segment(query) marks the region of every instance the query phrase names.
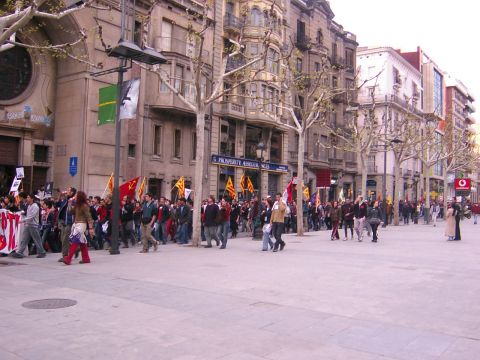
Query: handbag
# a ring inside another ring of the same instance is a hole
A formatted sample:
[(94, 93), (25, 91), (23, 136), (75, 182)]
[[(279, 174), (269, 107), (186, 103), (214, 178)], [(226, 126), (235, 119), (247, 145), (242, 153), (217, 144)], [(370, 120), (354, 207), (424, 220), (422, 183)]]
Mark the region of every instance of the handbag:
[(381, 222), (381, 220), (377, 218), (371, 218), (369, 221), (369, 223), (375, 225), (379, 225)]
[(69, 236), (69, 242), (72, 243), (80, 243), (81, 235), (80, 233), (76, 231), (72, 228), (72, 230)]

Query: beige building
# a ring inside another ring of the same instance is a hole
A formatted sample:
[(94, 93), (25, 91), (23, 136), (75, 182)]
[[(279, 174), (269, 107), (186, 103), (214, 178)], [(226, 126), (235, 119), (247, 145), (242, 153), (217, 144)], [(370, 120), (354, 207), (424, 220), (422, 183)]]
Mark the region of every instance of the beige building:
[[(301, 64), (303, 71), (314, 71), (317, 54), (327, 54), (333, 62), (339, 65), (338, 75), (332, 76), (332, 84), (345, 84), (354, 79), (356, 38), (333, 21), (333, 14), (327, 1), (294, 1), (275, 2), (272, 13), (266, 18), (265, 12), (273, 4), (263, 1), (217, 1), (209, 14), (212, 25), (207, 31), (202, 57), (206, 60), (204, 91), (210, 91), (212, 81), (219, 72), (224, 46), (230, 38), (236, 39), (242, 30), (246, 53), (251, 57), (261, 52), (262, 35), (267, 27), (271, 28), (270, 55), (272, 59), (260, 82), (241, 88), (217, 102), (208, 110), (206, 152), (205, 194), (223, 195), (227, 177), (231, 176), (238, 191), (241, 176), (246, 174), (264, 195), (281, 191), (295, 172), (295, 136), (276, 124), (251, 101), (241, 94), (250, 93), (274, 100), (281, 96), (281, 89), (272, 84), (279, 71), (279, 64), (274, 60), (291, 37), (302, 53)], [(0, 184), (2, 193), (8, 191), (17, 165), (25, 166), (24, 190), (37, 189), (48, 181), (54, 181), (54, 189), (72, 185), (94, 196), (103, 193), (114, 166), (114, 124), (97, 126), (99, 88), (116, 83), (116, 73), (94, 78), (87, 63), (59, 57), (55, 58), (36, 52), (16, 48), (0, 54), (0, 109), (4, 115), (0, 117)], [(174, 197), (173, 185), (180, 176), (185, 176), (187, 187), (192, 187), (196, 157), (195, 115), (160, 80), (158, 76), (135, 65), (125, 75), (125, 79), (141, 78), (141, 87), (137, 118), (122, 121), (121, 160), (120, 181), (139, 176), (148, 178), (148, 190), (159, 196)], [(201, 3), (191, 0), (169, 0), (158, 2), (149, 14), (150, 1), (136, 1), (136, 20), (130, 22), (129, 38), (142, 47), (147, 45), (161, 52), (169, 61), (160, 68), (172, 79), (174, 87), (186, 98), (194, 99), (195, 92), (189, 79), (191, 54), (199, 50), (187, 37), (186, 9), (200, 14), (203, 10)], [(55, 43), (74, 41), (79, 29), (87, 29), (90, 36), (73, 52), (92, 63), (103, 63), (104, 70), (118, 65), (116, 59), (106, 57), (104, 45), (114, 46), (119, 38), (120, 13), (116, 10), (107, 11), (89, 8), (73, 13), (60, 21), (63, 32), (52, 22), (30, 37), (17, 35), (24, 43), (45, 40)], [(337, 196), (341, 188), (349, 189), (354, 181), (354, 163), (339, 152), (326, 153), (316, 145), (320, 141), (326, 141), (320, 129), (313, 129), (309, 135), (306, 158), (307, 179), (313, 189), (318, 185), (316, 179), (328, 174)], [(331, 119), (342, 124), (345, 105), (340, 98)], [(261, 175), (256, 151), (260, 141), (265, 144)], [(68, 173), (72, 156), (78, 159), (76, 175)], [(227, 66), (230, 70), (242, 64), (241, 60), (230, 62)], [(306, 39), (317, 45), (309, 49), (304, 47)], [(148, 27), (148, 36), (141, 36), (142, 29)], [(101, 26), (102, 37), (95, 36)], [(193, 26), (199, 28), (201, 23), (193, 21)], [(264, 111), (276, 111), (273, 106)]]

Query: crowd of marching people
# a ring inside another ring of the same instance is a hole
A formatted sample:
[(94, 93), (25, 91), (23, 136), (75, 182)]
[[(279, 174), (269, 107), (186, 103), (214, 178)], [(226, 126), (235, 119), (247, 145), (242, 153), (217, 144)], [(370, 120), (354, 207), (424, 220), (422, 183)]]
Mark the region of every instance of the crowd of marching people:
[[(286, 247), (281, 234), (297, 231), (297, 211), (303, 212), (304, 229), (308, 231), (329, 230), (331, 241), (340, 240), (342, 235), (344, 241), (351, 240), (363, 241), (365, 232), (375, 242), (379, 240), (378, 226), (391, 224), (393, 220), (393, 206), (376, 200), (368, 201), (359, 196), (354, 202), (349, 199), (330, 202), (304, 201), (299, 209), (294, 200), (287, 202), (280, 193), (260, 200), (255, 195), (251, 200), (239, 201), (222, 198), (217, 201), (212, 195), (202, 202), (201, 236), (206, 248), (213, 248), (212, 241), (221, 249), (226, 249), (228, 238), (235, 238), (240, 232), (255, 237), (259, 232), (263, 238), (261, 250), (281, 251)], [(22, 236), (11, 256), (18, 258), (24, 257), (27, 250), (29, 254), (35, 254), (40, 258), (45, 257), (47, 252), (62, 253), (58, 261), (70, 265), (73, 257), (82, 256), (81, 263), (90, 263), (89, 250), (111, 249), (112, 225), (112, 199), (110, 195), (103, 197), (89, 197), (83, 192), (71, 187), (53, 199), (21, 192), (16, 198), (8, 195), (0, 199), (0, 208), (16, 213), (21, 212)], [(188, 244), (192, 237), (193, 227), (193, 202), (182, 197), (173, 202), (163, 197), (155, 199), (151, 193), (147, 193), (139, 200), (124, 196), (120, 200), (119, 226), (120, 242), (124, 248), (141, 246), (141, 253), (157, 251), (158, 247), (167, 243)], [(445, 235), (451, 240), (460, 240), (459, 218), (473, 214), (475, 225), (480, 211), (480, 204), (468, 204), (463, 208), (454, 200), (445, 212), (441, 203), (433, 201), (428, 212), (434, 227), (438, 218), (445, 218), (447, 222)], [(418, 219), (424, 217), (425, 204), (400, 201), (399, 212), (404, 224), (418, 223)]]

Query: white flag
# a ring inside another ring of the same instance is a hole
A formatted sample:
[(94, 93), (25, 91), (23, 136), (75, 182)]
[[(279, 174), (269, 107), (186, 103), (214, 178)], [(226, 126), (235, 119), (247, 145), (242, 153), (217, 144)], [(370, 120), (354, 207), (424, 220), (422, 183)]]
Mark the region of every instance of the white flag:
[(12, 185), (10, 189), (10, 192), (14, 192), (18, 191), (19, 185), (20, 187), (21, 179), (17, 179), (16, 176), (13, 181)]
[(140, 79), (136, 78), (123, 83), (121, 93), (120, 120), (127, 119), (131, 119), (136, 118), (136, 114), (138, 103), (139, 93)]
[(185, 198), (188, 199), (192, 191), (191, 189), (185, 188)]

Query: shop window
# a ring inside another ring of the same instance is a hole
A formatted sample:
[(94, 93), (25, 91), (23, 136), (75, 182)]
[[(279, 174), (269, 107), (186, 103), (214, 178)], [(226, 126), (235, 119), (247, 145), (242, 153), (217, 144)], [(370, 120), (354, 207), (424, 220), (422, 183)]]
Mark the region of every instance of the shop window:
[(34, 150), (34, 161), (37, 162), (48, 162), (48, 156), (49, 148), (48, 146), (40, 145), (35, 145)]

